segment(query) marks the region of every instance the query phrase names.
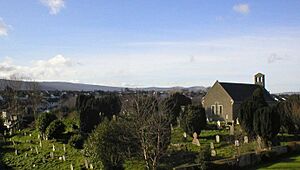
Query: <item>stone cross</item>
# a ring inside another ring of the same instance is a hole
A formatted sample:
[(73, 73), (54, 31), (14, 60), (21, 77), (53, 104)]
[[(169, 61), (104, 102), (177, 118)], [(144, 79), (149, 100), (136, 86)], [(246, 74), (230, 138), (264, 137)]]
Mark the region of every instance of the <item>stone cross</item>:
[(198, 146), (200, 146), (200, 142), (199, 142), (197, 133), (195, 131), (193, 134), (193, 139), (192, 144), (194, 144)]
[(249, 143), (249, 141), (248, 136), (244, 136), (244, 143), (247, 143), (245, 144)]
[(220, 143), (220, 136), (218, 135), (216, 135), (216, 143)]

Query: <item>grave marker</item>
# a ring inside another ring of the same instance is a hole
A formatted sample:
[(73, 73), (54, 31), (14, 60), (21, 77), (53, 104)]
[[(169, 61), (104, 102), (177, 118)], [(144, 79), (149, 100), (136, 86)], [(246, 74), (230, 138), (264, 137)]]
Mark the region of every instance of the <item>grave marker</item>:
[(218, 135), (216, 135), (216, 143), (220, 143), (220, 136)]
[(248, 136), (244, 136), (244, 143), (247, 143), (245, 144), (249, 143), (249, 141)]

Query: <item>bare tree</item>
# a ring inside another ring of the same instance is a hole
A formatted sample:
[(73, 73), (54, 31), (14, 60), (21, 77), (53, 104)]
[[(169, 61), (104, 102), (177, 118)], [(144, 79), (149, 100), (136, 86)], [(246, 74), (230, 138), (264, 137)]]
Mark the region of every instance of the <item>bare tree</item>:
[(170, 120), (166, 111), (163, 104), (159, 104), (158, 99), (152, 96), (141, 96), (137, 95), (131, 102), (131, 107), (128, 109), (123, 109), (128, 112), (127, 114), (130, 118), (130, 122), (127, 124), (135, 130), (136, 136), (140, 144), (141, 150), (141, 154), (145, 160), (147, 169), (157, 169), (158, 166), (161, 159), (166, 153), (167, 148), (170, 143), (171, 133), (170, 124)]

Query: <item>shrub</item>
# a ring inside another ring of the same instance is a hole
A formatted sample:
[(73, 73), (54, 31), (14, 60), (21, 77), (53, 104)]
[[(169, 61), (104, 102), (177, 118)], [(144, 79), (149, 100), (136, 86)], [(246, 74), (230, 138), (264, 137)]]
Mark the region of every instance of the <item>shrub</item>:
[(51, 139), (53, 138), (56, 139), (61, 138), (62, 133), (65, 131), (65, 126), (62, 121), (58, 120), (54, 120), (56, 121), (51, 122), (49, 126), (47, 127), (46, 132), (47, 137)]
[(76, 135), (71, 136), (71, 138), (70, 138), (68, 143), (75, 148), (80, 149), (84, 148), (83, 147), (84, 142), (84, 138), (79, 134), (74, 134)]
[(46, 112), (42, 113), (41, 113), (38, 118), (36, 123), (37, 129), (38, 129), (40, 133), (44, 134), (45, 133), (47, 128), (50, 124), (53, 121), (57, 119), (57, 118), (53, 113), (49, 113)]

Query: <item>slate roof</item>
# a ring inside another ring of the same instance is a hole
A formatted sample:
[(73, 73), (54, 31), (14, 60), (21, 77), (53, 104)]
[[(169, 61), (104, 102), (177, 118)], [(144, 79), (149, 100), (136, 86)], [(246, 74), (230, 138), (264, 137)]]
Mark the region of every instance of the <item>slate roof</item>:
[[(231, 97), (235, 102), (242, 102), (251, 97), (253, 93), (256, 89), (260, 87), (259, 85), (253, 84), (234, 83), (223, 82), (219, 82), (219, 83), (226, 91)], [(264, 96), (266, 101), (272, 101), (273, 103), (274, 99), (273, 98), (268, 91), (264, 88)]]

